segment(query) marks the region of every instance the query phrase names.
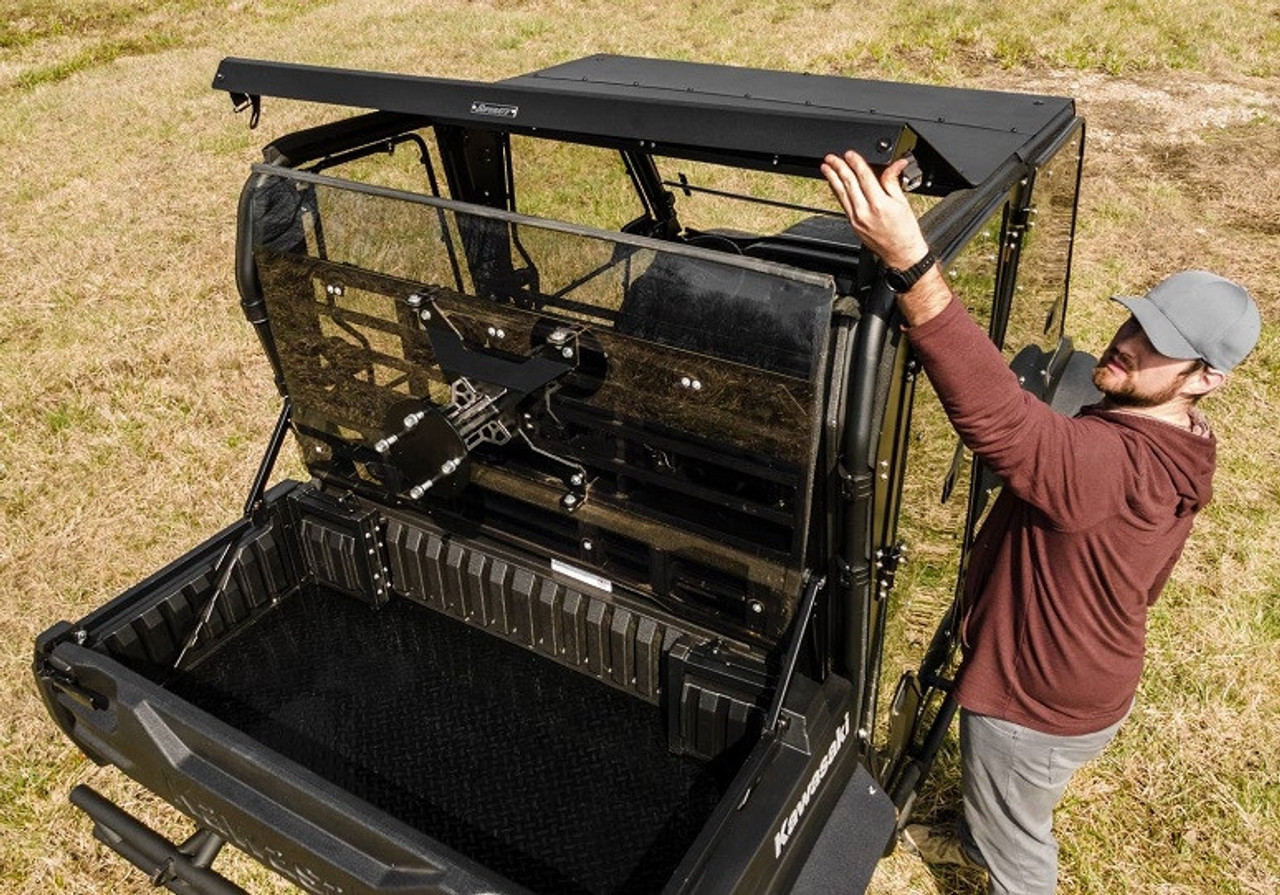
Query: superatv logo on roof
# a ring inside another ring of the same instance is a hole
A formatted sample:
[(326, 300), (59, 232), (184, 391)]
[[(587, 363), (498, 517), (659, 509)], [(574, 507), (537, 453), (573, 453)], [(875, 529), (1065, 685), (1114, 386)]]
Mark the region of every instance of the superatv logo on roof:
[(472, 114), (494, 117), (514, 119), (518, 114), (519, 107), (514, 105), (497, 104), (480, 101), (472, 101), (470, 108)]
[(834, 738), (818, 766), (813, 773), (808, 783), (790, 812), (780, 825), (774, 837), (775, 858), (779, 857), (796, 829), (825, 777), (834, 763), (848, 737), (851, 725), (850, 715), (846, 711), (843, 721), (836, 730)]

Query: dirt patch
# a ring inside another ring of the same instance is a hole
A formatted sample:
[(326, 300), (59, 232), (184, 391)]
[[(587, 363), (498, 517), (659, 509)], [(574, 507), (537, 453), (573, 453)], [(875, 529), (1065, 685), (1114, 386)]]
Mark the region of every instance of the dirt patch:
[(1256, 79), (1217, 80), (1195, 73), (1157, 73), (1121, 78), (1098, 73), (1055, 71), (1043, 75), (1001, 74), (981, 79), (987, 87), (1075, 97), (1079, 113), (1088, 119), (1088, 137), (1092, 152), (1114, 153), (1141, 149), (1153, 145), (1199, 142), (1214, 130), (1280, 117), (1280, 96), (1273, 82)]

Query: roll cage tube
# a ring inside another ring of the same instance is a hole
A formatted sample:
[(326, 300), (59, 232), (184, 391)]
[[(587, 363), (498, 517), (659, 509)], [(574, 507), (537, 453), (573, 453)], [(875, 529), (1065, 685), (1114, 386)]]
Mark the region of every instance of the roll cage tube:
[[(873, 405), (884, 347), (888, 342), (890, 319), (896, 313), (893, 294), (878, 274), (867, 295), (855, 334), (843, 441), (844, 447), (838, 470), (844, 507), (840, 552), (834, 559), (834, 577), (842, 587), (841, 621), (841, 655), (837, 657), (840, 669), (849, 676), (861, 701), (856, 727), (861, 739), (866, 742), (865, 691), (868, 686), (872, 543), (874, 527), (872, 516), (874, 485), (873, 457), (875, 409)], [(879, 270), (879, 264), (864, 249), (859, 270)]]

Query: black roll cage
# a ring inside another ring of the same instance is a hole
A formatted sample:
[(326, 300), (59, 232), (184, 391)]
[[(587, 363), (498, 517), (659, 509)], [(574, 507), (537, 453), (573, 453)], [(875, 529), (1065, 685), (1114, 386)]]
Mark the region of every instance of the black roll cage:
[[(679, 238), (676, 199), (653, 161), (662, 155), (814, 178), (825, 151), (851, 147), (861, 152), (878, 168), (910, 151), (923, 169), (921, 192), (941, 198), (921, 219), (926, 236), (944, 266), (953, 260), (989, 213), (1004, 202), (1025, 213), (1038, 166), (1081, 124), (1069, 99), (1030, 96), (1013, 120), (996, 121), (994, 109), (1008, 107), (1009, 94), (866, 82), (866, 94), (837, 107), (823, 78), (621, 57), (596, 56), (500, 82), (482, 83), (225, 59), (213, 83), (257, 115), (263, 95), (377, 110), (282, 137), (263, 150), (271, 164), (301, 168), (383, 151), (413, 130), (433, 128), (451, 196), (464, 202), (515, 212), (508, 135), (519, 134), (618, 150), (645, 212), (623, 231), (657, 239)], [(892, 585), (898, 502), (878, 497), (876, 479), (880, 432), (909, 425), (912, 384), (894, 386), (910, 361), (891, 293), (882, 281), (877, 259), (852, 244), (820, 247), (843, 292), (855, 303), (842, 379), (833, 382), (832, 406), (850, 408), (825, 459), (831, 478), (814, 486), (824, 493), (828, 538), (811, 538), (813, 575), (824, 577), (827, 586), (807, 593), (815, 606), (814, 624), (798, 617), (783, 651), (821, 680), (831, 670), (850, 678), (860, 703), (855, 725), (865, 748), (876, 705), (885, 588)], [(276, 358), (244, 232), (237, 243), (237, 278), (244, 304), (270, 357)], [(991, 331), (997, 342), (1004, 336), (1017, 252), (1001, 256)], [(924, 676), (945, 690), (949, 683), (935, 678), (956, 644), (936, 641), (926, 653)], [(933, 752), (955, 709), (948, 694), (925, 739)], [(511, 269), (502, 274), (536, 290), (536, 271)], [(880, 397), (896, 387), (906, 395), (889, 409)], [(760, 93), (732, 91), (737, 78)], [(908, 798), (907, 773), (893, 795)], [(912, 116), (881, 111), (910, 106)], [(948, 112), (927, 120), (929, 110)]]

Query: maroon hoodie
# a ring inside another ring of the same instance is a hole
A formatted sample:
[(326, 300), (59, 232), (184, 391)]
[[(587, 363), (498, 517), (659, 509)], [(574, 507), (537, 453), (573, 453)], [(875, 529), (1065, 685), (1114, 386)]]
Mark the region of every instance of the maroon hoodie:
[(939, 316), (909, 330), (909, 336), (960, 438), (1006, 483), (975, 541), (966, 583), (962, 633), (964, 656), (957, 677), (956, 697), (963, 707), (1051, 734), (1076, 735), (1098, 731), (1122, 719), (1132, 701), (1142, 669), (1147, 611), (1164, 586), (1191, 530), (1194, 514), (1210, 500), (1217, 443), (1201, 420), (1195, 432), (1147, 416), (1093, 406), (1067, 419), (1023, 390), (993, 344), (954, 300)]

